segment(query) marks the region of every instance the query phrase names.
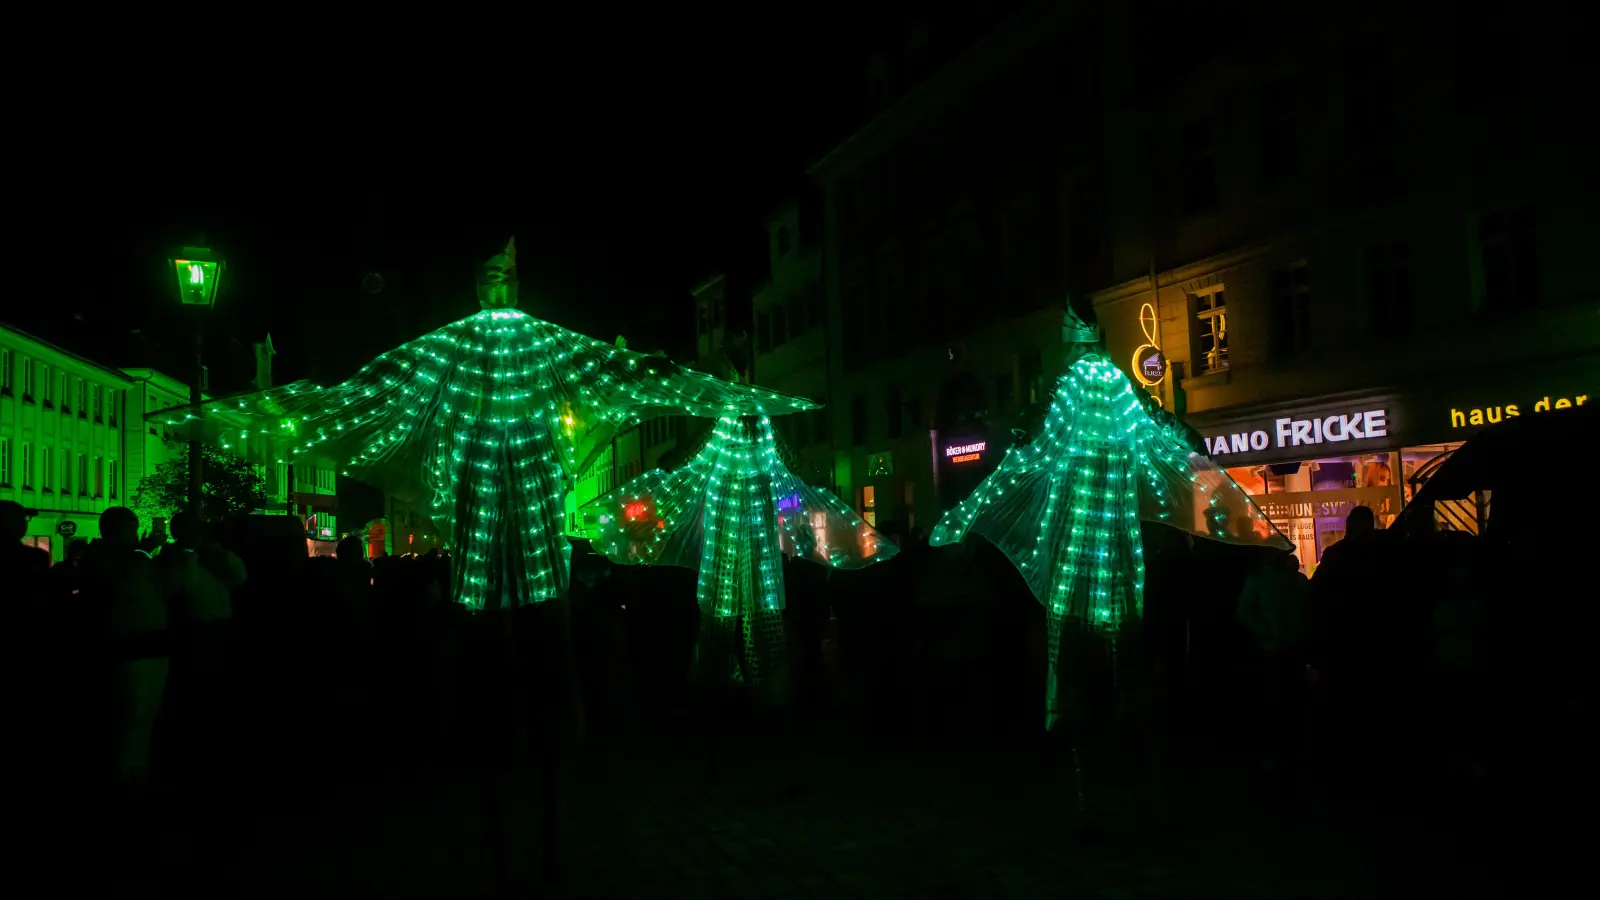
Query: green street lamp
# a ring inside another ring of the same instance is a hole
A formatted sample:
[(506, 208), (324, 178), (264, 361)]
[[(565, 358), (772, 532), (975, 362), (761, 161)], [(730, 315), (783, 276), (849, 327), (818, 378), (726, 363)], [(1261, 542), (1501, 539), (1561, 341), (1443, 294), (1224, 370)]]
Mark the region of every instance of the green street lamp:
[[(223, 257), (209, 248), (186, 246), (169, 260), (177, 289), (180, 305), (191, 312), (194, 363), (190, 387), (190, 403), (199, 415), (204, 377), (203, 352), (204, 318), (214, 306), (225, 265)], [(188, 507), (197, 518), (202, 513), (202, 464), (201, 447), (198, 430), (192, 435), (188, 450)]]
[(171, 261), (181, 304), (187, 307), (202, 307), (208, 310), (214, 306), (218, 288), (226, 263), (220, 255), (207, 248), (185, 247)]

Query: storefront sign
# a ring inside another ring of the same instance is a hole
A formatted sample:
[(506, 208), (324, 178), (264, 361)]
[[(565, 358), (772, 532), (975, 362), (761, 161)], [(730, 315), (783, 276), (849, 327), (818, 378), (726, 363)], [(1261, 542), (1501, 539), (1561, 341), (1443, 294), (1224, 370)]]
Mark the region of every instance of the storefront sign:
[(1534, 413), (1582, 406), (1590, 399), (1586, 393), (1568, 397), (1546, 395), (1530, 403), (1515, 403), (1492, 406), (1458, 408), (1452, 407), (1449, 411), (1450, 429), (1458, 429), (1496, 424), (1508, 419), (1518, 417), (1530, 410)]
[(1145, 302), (1140, 313), (1140, 324), (1147, 341), (1135, 350), (1132, 363), (1132, 371), (1136, 379), (1147, 387), (1153, 387), (1161, 383), (1168, 373), (1170, 365), (1158, 343), (1158, 321), (1154, 305)]
[(56, 531), (59, 535), (69, 539), (75, 536), (78, 530), (76, 522), (71, 520), (60, 520), (56, 526)]
[(979, 461), (986, 449), (986, 442), (981, 441), (969, 444), (949, 445), (944, 448), (944, 453), (948, 462), (955, 464)]
[(1208, 452), (1213, 458), (1221, 458), (1229, 455), (1278, 451), (1324, 444), (1339, 445), (1348, 442), (1362, 442), (1388, 437), (1388, 411), (1385, 407), (1327, 415), (1293, 416), (1278, 417), (1260, 427), (1237, 429), (1224, 429), (1223, 433), (1204, 435)]
[(1397, 513), (1399, 505), (1399, 488), (1390, 486), (1384, 487), (1352, 488), (1318, 491), (1306, 491), (1261, 495), (1253, 498), (1266, 516), (1275, 524), (1307, 519), (1331, 519), (1344, 520), (1356, 506), (1367, 506), (1380, 518)]
[(1143, 345), (1135, 352), (1134, 367), (1135, 375), (1143, 385), (1152, 386), (1158, 384), (1166, 377), (1169, 366), (1163, 352), (1158, 348), (1151, 345)]

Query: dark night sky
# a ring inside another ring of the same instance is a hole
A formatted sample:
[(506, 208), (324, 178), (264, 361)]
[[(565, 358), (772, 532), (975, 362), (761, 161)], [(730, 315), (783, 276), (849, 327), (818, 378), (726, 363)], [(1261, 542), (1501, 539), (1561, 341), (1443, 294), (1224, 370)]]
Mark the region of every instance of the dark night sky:
[[(191, 103), (163, 104), (165, 85), (114, 82), (88, 106), (40, 103), (48, 119), (18, 211), (34, 226), (24, 240), (63, 264), (19, 266), (31, 303), (7, 303), (1, 318), (110, 363), (176, 368), (166, 254), (198, 233), (229, 258), (229, 270), (207, 342), (215, 373), (227, 382), (229, 346), (245, 375), (248, 343), (270, 329), (278, 351), (278, 378), (338, 379), (377, 353), (473, 312), (472, 269), (512, 233), (518, 238), (523, 310), (601, 339), (627, 334), (637, 344), (684, 348), (692, 339), (687, 290), (704, 277), (763, 252), (761, 217), (804, 182), (804, 168), (865, 120), (865, 55), (902, 17), (889, 11), (846, 28), (828, 7), (806, 7), (807, 20), (787, 23), (767, 8), (732, 16), (721, 6), (701, 17), (630, 18), (628, 35), (609, 34), (594, 23), (543, 29), (487, 71), (481, 59), (390, 41), (388, 60), (348, 60), (339, 79), (277, 59), (277, 69), (228, 80)], [(376, 297), (360, 290), (365, 272), (382, 272), (387, 287)]]

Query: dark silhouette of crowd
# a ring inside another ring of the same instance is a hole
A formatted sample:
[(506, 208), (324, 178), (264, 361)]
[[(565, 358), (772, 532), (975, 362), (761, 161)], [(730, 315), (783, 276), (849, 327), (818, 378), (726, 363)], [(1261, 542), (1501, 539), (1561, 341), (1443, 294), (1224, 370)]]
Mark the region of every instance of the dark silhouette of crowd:
[[(1528, 757), (1527, 747), (1494, 732), (1519, 722), (1535, 726), (1578, 692), (1549, 684), (1567, 672), (1517, 643), (1537, 630), (1491, 613), (1520, 590), (1542, 550), (1454, 531), (1404, 536), (1375, 529), (1370, 511), (1358, 507), (1309, 580), (1288, 554), (1205, 542), (1156, 525), (1145, 529), (1147, 577), (1142, 621), (1112, 637), (1064, 628), (1058, 673), (1068, 712), (1051, 735), (1044, 734), (1046, 616), (1008, 560), (984, 542), (932, 549), (919, 529), (881, 524), (902, 551), (890, 561), (846, 574), (798, 561), (785, 566), (791, 674), (780, 697), (693, 680), (697, 614), (691, 570), (614, 566), (576, 545), (570, 599), (509, 611), (471, 611), (450, 602), (448, 553), (368, 559), (358, 539), (341, 541), (334, 558), (309, 557), (300, 535), (176, 516), (170, 542), (139, 536), (132, 511), (108, 508), (94, 543), (73, 542), (60, 563), (21, 543), (27, 511), (7, 504), (0, 553), (12, 626), (15, 731), (13, 771), (33, 772), (36, 809), (59, 816), (64, 804), (107, 811), (92, 823), (126, 845), (153, 803), (209, 835), (203, 855), (223, 868), (240, 820), (290, 782), (386, 767), (532, 765), (542, 773), (549, 822), (544, 856), (555, 869), (572, 762), (587, 747), (616, 747), (656, 734), (693, 747), (692, 736), (743, 729), (787, 741), (836, 732), (903, 746), (1034, 747), (1049, 764), (1076, 768), (1087, 836), (1168, 821), (1230, 771), (1254, 804), (1289, 819), (1309, 817), (1401, 828), (1446, 821), (1469, 833), (1489, 814), (1483, 798), (1509, 787), (1491, 776)], [(1540, 692), (1535, 711), (1511, 709), (1524, 691)]]

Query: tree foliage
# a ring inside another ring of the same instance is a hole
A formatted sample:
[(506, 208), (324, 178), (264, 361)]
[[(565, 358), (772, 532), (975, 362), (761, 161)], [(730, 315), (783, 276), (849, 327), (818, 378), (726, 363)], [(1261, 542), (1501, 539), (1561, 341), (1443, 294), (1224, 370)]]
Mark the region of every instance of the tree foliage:
[[(209, 445), (202, 445), (202, 517), (207, 521), (216, 521), (232, 516), (250, 514), (267, 506), (264, 476), (256, 466), (225, 450)], [(169, 458), (141, 480), (133, 497), (133, 509), (145, 520), (161, 517), (170, 518), (172, 514), (186, 507), (189, 481), (188, 448), (183, 443), (167, 442)]]

